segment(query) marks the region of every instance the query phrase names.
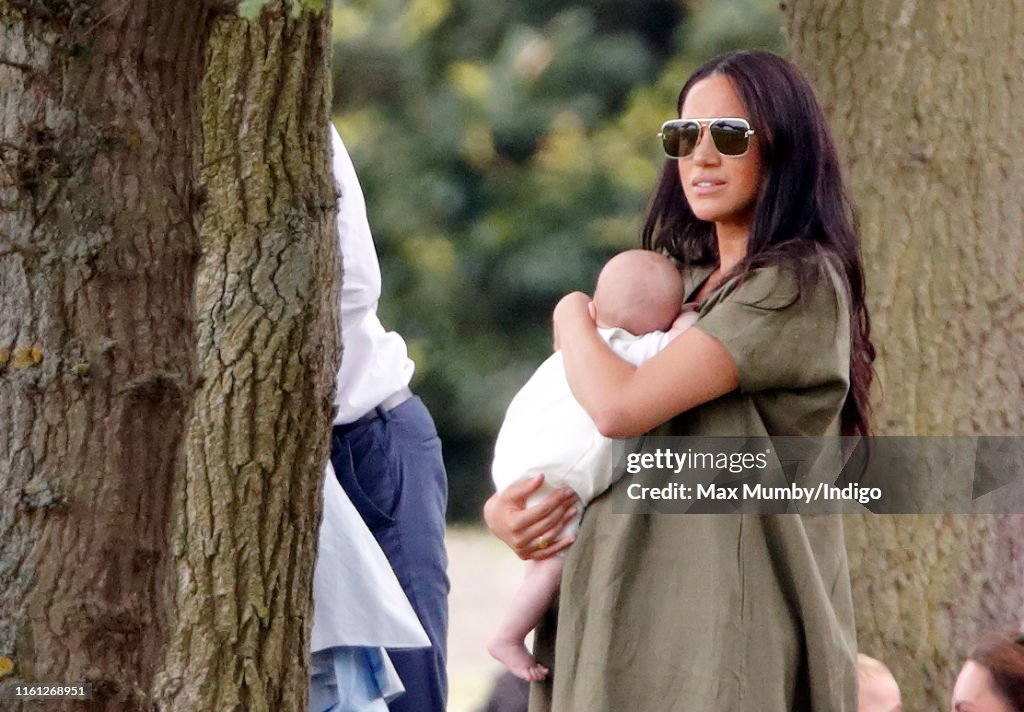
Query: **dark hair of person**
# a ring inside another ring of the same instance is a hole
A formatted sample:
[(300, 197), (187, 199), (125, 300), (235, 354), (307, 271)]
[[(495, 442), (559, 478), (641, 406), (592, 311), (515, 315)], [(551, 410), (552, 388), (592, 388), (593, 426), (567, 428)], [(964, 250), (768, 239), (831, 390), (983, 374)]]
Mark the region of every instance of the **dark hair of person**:
[[(724, 279), (743, 278), (753, 269), (775, 265), (794, 271), (800, 295), (813, 286), (821, 271), (823, 259), (830, 261), (846, 284), (850, 302), (851, 346), (850, 389), (841, 413), (841, 430), (844, 435), (869, 435), (869, 393), (873, 375), (874, 348), (870, 339), (870, 321), (865, 302), (865, 277), (852, 207), (845, 193), (837, 153), (822, 110), (809, 82), (794, 65), (772, 53), (761, 51), (739, 51), (713, 58), (697, 69), (682, 88), (677, 103), (678, 115), (691, 88), (699, 81), (716, 73), (730, 78), (746, 108), (762, 155), (763, 174), (748, 238), (746, 256)], [(665, 165), (646, 212), (641, 238), (643, 248), (662, 251), (689, 265), (718, 262), (715, 224), (698, 219), (692, 212), (682, 190), (675, 158)]]
[(1024, 635), (1012, 632), (997, 632), (985, 636), (970, 653), (967, 658), (986, 668), (992, 676), (996, 690), (1010, 705), (1015, 710), (1024, 711)]

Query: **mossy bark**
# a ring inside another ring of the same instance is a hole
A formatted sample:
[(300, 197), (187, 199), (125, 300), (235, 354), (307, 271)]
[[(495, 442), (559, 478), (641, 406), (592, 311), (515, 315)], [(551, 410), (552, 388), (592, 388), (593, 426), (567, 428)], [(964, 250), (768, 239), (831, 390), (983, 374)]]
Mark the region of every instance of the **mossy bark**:
[(333, 378), (337, 361), (337, 254), (327, 136), (329, 12), (292, 15), (287, 0), (271, 3), (254, 22), (236, 17), (234, 2), (132, 0), (5, 0), (0, 6), (0, 434), (0, 654), (14, 659), (15, 671), (1, 681), (92, 683), (92, 701), (47, 703), (47, 709), (305, 709), (311, 584)]
[[(792, 55), (813, 81), (828, 112), (858, 207), (868, 278), (869, 303), (879, 355), (874, 424), (878, 433), (904, 435), (1020, 435), (1024, 430), (1024, 373), (1019, 366), (1024, 320), (1021, 276), (1024, 272), (1024, 207), (1019, 199), (1024, 180), (1024, 123), (1015, 118), (1024, 90), (1022, 74), (1006, 70), (1024, 60), (1024, 10), (1019, 3), (969, 3), (958, 0), (861, 1), (799, 1), (784, 3)], [(849, 517), (847, 531), (861, 650), (890, 664), (903, 688), (905, 709), (947, 708), (953, 678), (973, 640), (984, 630), (1020, 626), (1024, 612), (1024, 516)]]
[(307, 13), (293, 20), (286, 12), (265, 11), (257, 23), (225, 15), (216, 20), (210, 40), (210, 61), (202, 88), (204, 137), (202, 180), (209, 198), (200, 238), (203, 256), (199, 266), (196, 301), (200, 386), (194, 401), (187, 446), (187, 476), (177, 495), (180, 514), (173, 551), (180, 564), (170, 645), (157, 699), (164, 710), (306, 710), (312, 579), (323, 467), (326, 462), (334, 377), (338, 350), (337, 299), (338, 249), (334, 229), (335, 189), (328, 167), (329, 17)]
[[(0, 158), (0, 597), (0, 652), (15, 661), (14, 679), (38, 682), (91, 682), (94, 710), (140, 709), (158, 667), (168, 631), (162, 610), (172, 562), (168, 550), (171, 497), (185, 471), (181, 446), (195, 378), (193, 288), (200, 214), (193, 150), (200, 143), (199, 88), (203, 70), (208, 12), (198, 3), (19, 1), (0, 3)], [(82, 708), (82, 703), (53, 703), (48, 708)]]

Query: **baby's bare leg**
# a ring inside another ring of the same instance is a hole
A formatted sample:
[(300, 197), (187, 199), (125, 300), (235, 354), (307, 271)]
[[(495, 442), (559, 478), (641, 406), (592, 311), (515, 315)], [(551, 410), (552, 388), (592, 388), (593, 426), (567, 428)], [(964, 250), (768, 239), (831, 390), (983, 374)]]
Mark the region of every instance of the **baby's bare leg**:
[(548, 669), (538, 663), (524, 645), (526, 635), (537, 626), (558, 593), (564, 557), (554, 556), (540, 561), (527, 561), (524, 577), (496, 632), (487, 644), (491, 655), (505, 665), (513, 674), (527, 681), (538, 681), (544, 679), (548, 673)]

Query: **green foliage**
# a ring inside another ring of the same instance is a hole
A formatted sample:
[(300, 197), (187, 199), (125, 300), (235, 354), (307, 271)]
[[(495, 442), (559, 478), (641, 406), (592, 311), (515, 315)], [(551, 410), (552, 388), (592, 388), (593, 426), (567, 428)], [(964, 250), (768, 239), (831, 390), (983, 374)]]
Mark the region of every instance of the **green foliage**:
[(614, 253), (636, 245), (644, 205), (664, 162), (656, 136), (660, 122), (671, 117), (678, 89), (689, 72), (713, 50), (750, 45), (781, 49), (782, 15), (770, 0), (721, 0), (684, 6), (671, 0), (594, 0), (585, 4), (556, 0), (356, 0), (333, 7), (335, 120), (360, 174), (383, 271), (382, 321), (405, 336), (418, 367), (413, 386), (431, 408), (441, 432), (451, 485), (450, 512), (453, 519), (476, 518), (490, 489), (489, 464), (494, 438), (509, 400), (551, 348), (550, 313), (558, 299), (571, 289), (590, 291), (601, 264)]
[(761, 0), (731, 0), (727, 2), (715, 2), (711, 0), (703, 0), (694, 4), (698, 10), (691, 15), (683, 29), (687, 40), (687, 51), (693, 55), (703, 58), (738, 49), (766, 49), (778, 52), (782, 50), (783, 26), (778, 3)]
[[(242, 0), (239, 5), (238, 10), (238, 15), (246, 19), (252, 20), (257, 18), (265, 7), (275, 2), (277, 0)], [(315, 13), (321, 13), (324, 9), (324, 0), (288, 0), (291, 17), (298, 17), (305, 9)]]

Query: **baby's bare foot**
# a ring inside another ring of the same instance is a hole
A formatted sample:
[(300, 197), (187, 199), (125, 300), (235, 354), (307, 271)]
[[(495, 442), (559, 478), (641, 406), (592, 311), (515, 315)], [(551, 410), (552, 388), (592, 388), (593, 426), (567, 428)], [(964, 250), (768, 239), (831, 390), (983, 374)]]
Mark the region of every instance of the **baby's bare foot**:
[(495, 637), (488, 642), (488, 651), (493, 657), (506, 666), (509, 671), (518, 677), (529, 682), (540, 681), (546, 678), (549, 671), (531, 655), (521, 640), (504, 639)]

